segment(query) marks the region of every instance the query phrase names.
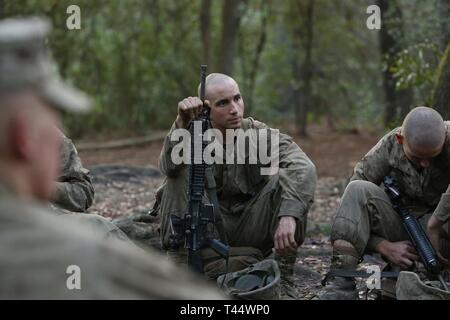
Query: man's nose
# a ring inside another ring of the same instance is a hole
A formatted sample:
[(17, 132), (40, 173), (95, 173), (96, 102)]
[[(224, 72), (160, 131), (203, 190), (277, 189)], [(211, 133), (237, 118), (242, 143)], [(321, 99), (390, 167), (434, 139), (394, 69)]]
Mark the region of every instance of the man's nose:
[(232, 103), (231, 101), (230, 114), (234, 114), (238, 113), (238, 109), (239, 107), (237, 103), (233, 101)]

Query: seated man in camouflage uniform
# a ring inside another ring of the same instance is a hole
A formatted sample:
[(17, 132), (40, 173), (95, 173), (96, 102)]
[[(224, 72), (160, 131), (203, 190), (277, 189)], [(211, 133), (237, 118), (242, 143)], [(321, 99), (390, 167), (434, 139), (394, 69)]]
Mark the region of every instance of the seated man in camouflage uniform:
[(73, 142), (61, 132), (60, 133), (62, 140), (60, 174), (56, 182), (53, 194), (51, 198), (51, 203), (53, 208), (57, 214), (61, 214), (61, 219), (72, 220), (77, 220), (90, 229), (100, 237), (105, 238), (113, 238), (125, 241), (130, 241), (125, 233), (121, 230), (113, 223), (106, 218), (96, 214), (89, 214), (84, 212), (91, 206), (94, 200), (94, 189), (89, 176), (89, 170), (83, 167), (81, 160)]
[[(354, 270), (364, 253), (376, 252), (381, 254), (388, 262), (402, 269), (410, 268), (414, 262), (419, 260), (418, 254), (410, 242), (401, 220), (381, 185), (384, 177), (388, 175), (394, 177), (404, 197), (404, 203), (424, 226), (428, 222), (430, 237), (438, 250), (440, 257), (444, 259), (438, 242), (439, 232), (435, 233), (436, 226), (440, 227), (449, 220), (450, 198), (450, 147), (449, 143), (450, 129), (450, 122), (444, 122), (441, 116), (435, 110), (425, 107), (419, 107), (412, 110), (406, 117), (401, 127), (394, 129), (383, 137), (362, 159), (355, 167), (349, 183), (345, 190), (333, 224), (331, 238), (333, 249), (331, 269), (343, 269)], [(330, 277), (327, 285), (319, 296), (323, 299), (356, 299), (355, 284), (353, 280), (338, 277)], [(448, 230), (448, 223), (443, 229)]]
[(0, 20), (0, 242), (0, 299), (218, 299), (223, 297), (212, 289), (177, 268), (155, 252), (145, 254), (128, 244), (118, 241), (102, 241), (77, 222), (68, 224), (48, 210), (47, 203), (50, 199), (57, 176), (61, 138), (57, 126), (61, 123), (57, 110), (78, 111), (87, 110), (88, 100), (80, 92), (63, 84), (59, 78), (45, 49), (44, 42), (50, 25), (42, 19)]
[[(292, 263), (298, 246), (302, 244), (305, 234), (307, 214), (312, 203), (316, 182), (316, 173), (315, 166), (307, 156), (289, 136), (279, 133), (279, 172), (273, 175), (260, 175), (261, 163), (249, 164), (247, 160), (245, 164), (213, 164), (213, 173), (216, 186), (216, 192), (228, 244), (232, 247), (243, 247), (250, 248), (247, 255), (240, 251), (242, 260), (236, 259), (234, 266), (230, 262), (229, 271), (242, 268), (272, 253), (272, 248), (281, 253)], [(184, 164), (175, 165), (170, 156), (176, 143), (170, 140), (172, 133), (179, 128), (187, 128), (191, 119), (200, 112), (203, 105), (199, 97), (188, 97), (178, 103), (178, 115), (164, 143), (160, 158), (160, 168), (166, 179), (156, 197), (161, 199), (160, 210), (162, 214), (161, 231), (161, 239), (164, 247), (169, 249), (170, 223), (170, 214), (182, 217), (187, 207), (186, 187), (188, 183), (188, 166)], [(220, 131), (224, 138), (226, 129), (260, 130), (265, 129), (273, 130), (263, 123), (249, 117), (244, 119), (244, 102), (235, 79), (223, 74), (213, 73), (206, 78), (206, 101), (211, 107), (211, 117), (212, 127)], [(223, 264), (212, 264), (204, 266), (206, 272), (223, 272)], [(236, 160), (237, 148), (234, 148), (234, 155)], [(226, 152), (229, 147), (222, 146)], [(205, 259), (211, 257), (205, 253)], [(248, 259), (252, 254), (255, 259)]]
[(95, 192), (89, 175), (89, 170), (85, 169), (83, 166), (80, 158), (73, 142), (61, 132), (62, 139), (60, 176), (58, 177), (52, 199), (52, 203), (59, 208), (74, 212), (86, 212), (89, 207), (93, 204)]

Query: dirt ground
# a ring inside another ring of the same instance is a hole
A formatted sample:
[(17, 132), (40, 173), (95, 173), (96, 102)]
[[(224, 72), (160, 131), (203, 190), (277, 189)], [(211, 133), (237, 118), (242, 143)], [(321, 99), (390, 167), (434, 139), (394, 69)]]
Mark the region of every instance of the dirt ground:
[[(349, 175), (354, 165), (378, 140), (380, 135), (365, 133), (356, 134), (331, 132), (321, 128), (310, 128), (310, 138), (295, 137), (295, 141), (306, 153), (316, 165), (319, 177), (315, 197), (315, 201), (308, 215), (307, 239), (298, 251), (298, 257), (294, 270), (293, 280), (297, 299), (311, 299), (320, 287), (320, 281), (326, 273), (329, 267), (331, 250), (329, 243), (329, 235), (331, 228), (331, 223)], [(79, 153), (85, 167), (91, 169), (94, 186), (96, 190), (96, 199), (94, 204), (88, 211), (118, 220), (122, 218), (147, 212), (152, 208), (155, 191), (163, 179), (157, 167), (159, 155), (162, 145), (162, 140), (133, 147), (93, 151), (80, 151)], [(134, 237), (146, 241), (153, 247), (159, 247), (159, 242), (157, 236), (147, 237), (149, 227), (156, 235), (158, 219), (153, 219), (152, 223), (142, 223), (130, 231)]]
[[(356, 163), (379, 139), (379, 135), (373, 134), (359, 134), (330, 132), (322, 128), (312, 127), (310, 131), (310, 138), (294, 137), (297, 143), (315, 163), (318, 173), (318, 181), (314, 204), (309, 213), (308, 218), (312, 228), (319, 224), (330, 224), (335, 210), (339, 202), (339, 197), (345, 187), (346, 181)], [(92, 151), (78, 151), (85, 167), (91, 168), (105, 166), (125, 166), (155, 170), (154, 174), (148, 177), (139, 177), (137, 168), (133, 173), (137, 175), (130, 179), (112, 179), (106, 182), (104, 178), (101, 183), (94, 181), (97, 185), (95, 203), (91, 210), (106, 216), (115, 218), (148, 209), (154, 201), (154, 192), (162, 179), (157, 170), (159, 156), (162, 146), (162, 140), (133, 147)], [(118, 194), (112, 191), (117, 190)]]

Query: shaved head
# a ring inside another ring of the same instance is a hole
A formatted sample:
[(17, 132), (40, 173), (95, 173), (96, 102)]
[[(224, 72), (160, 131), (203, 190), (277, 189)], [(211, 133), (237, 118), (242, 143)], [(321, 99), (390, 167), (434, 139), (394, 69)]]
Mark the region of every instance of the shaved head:
[(431, 108), (425, 107), (416, 107), (408, 113), (404, 120), (401, 131), (408, 145), (413, 148), (424, 150), (436, 150), (442, 148), (446, 137), (446, 129), (443, 118), (441, 116), (438, 112)]
[[(205, 99), (208, 100), (211, 108), (211, 118), (213, 127), (222, 131), (229, 129), (237, 129), (241, 127), (241, 122), (243, 118), (244, 110), (244, 102), (241, 96), (238, 84), (234, 79), (227, 75), (219, 73), (211, 73), (206, 78)], [(198, 90), (199, 98), (200, 96), (200, 85)]]
[[(224, 85), (232, 83), (237, 85), (236, 81), (231, 77), (225, 74), (219, 73), (210, 73), (206, 78), (205, 98), (209, 100), (211, 91), (216, 87), (220, 87)], [(200, 98), (200, 91), (201, 83), (198, 87), (198, 95)]]
[(444, 122), (440, 114), (432, 108), (424, 107), (416, 107), (408, 113), (404, 120), (403, 124), (400, 131), (396, 133), (398, 143), (403, 145), (403, 150), (406, 156), (410, 161), (419, 166), (425, 168), (429, 167), (433, 159), (441, 153), (447, 137), (447, 130)]

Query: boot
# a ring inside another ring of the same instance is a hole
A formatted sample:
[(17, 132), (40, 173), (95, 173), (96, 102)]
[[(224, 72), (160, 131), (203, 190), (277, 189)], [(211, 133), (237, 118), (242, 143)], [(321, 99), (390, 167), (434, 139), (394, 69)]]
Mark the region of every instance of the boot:
[[(317, 296), (319, 300), (358, 300), (358, 293), (356, 287), (355, 279), (330, 275), (325, 282), (325, 287), (321, 290), (319, 292)], [(357, 254), (353, 246), (349, 243), (345, 241), (340, 240), (333, 243), (333, 253), (330, 270), (335, 270), (339, 269), (344, 270), (356, 270), (359, 259), (357, 258)]]
[(280, 285), (281, 291), (281, 300), (294, 300), (298, 298), (298, 294), (295, 285), (294, 267), (296, 260), (296, 254), (292, 254), (282, 255), (275, 252), (274, 258), (278, 263), (281, 275), (280, 277), (281, 279)]

